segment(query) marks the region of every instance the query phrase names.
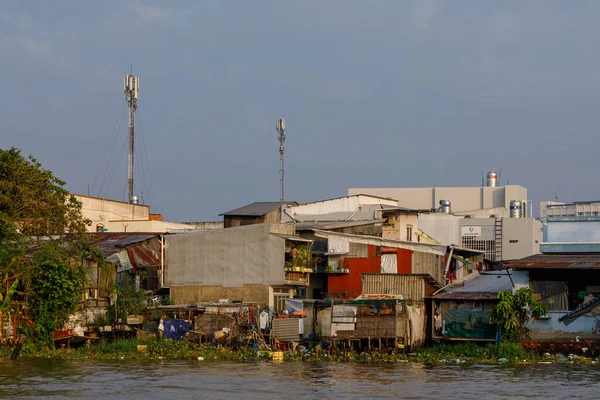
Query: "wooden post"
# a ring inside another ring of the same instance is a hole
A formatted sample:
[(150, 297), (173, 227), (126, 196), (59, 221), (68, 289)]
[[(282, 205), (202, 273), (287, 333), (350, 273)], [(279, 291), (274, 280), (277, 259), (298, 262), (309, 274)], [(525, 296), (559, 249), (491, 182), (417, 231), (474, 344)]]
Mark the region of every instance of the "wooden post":
[(21, 333), (15, 343), (15, 346), (12, 353), (10, 357), (11, 360), (16, 360), (23, 345), (26, 339), (26, 336), (22, 334)]

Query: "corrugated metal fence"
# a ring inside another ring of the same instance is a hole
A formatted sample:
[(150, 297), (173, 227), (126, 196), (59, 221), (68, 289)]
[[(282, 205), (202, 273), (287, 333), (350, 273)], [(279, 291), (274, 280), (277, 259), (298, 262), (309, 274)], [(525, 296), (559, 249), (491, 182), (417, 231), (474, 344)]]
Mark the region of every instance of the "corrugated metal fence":
[(286, 318), (284, 319), (273, 319), (272, 322), (273, 323), (272, 334), (277, 340), (284, 342), (293, 342), (291, 341), (299, 342), (299, 325), (302, 321), (297, 318)]
[(379, 274), (362, 274), (362, 290), (363, 294), (381, 294), (400, 295), (405, 299), (410, 299), (414, 302), (423, 302), (425, 293), (425, 284), (424, 277), (420, 275)]

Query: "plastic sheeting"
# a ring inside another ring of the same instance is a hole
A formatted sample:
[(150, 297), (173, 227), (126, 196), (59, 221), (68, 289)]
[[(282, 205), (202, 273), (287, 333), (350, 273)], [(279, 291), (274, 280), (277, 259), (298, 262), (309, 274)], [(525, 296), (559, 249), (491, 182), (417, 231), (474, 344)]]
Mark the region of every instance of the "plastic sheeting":
[(496, 333), (496, 325), (489, 322), (489, 310), (494, 305), (491, 303), (478, 302), (480, 301), (459, 303), (452, 301), (444, 301), (439, 306), (434, 317), (435, 331), (435, 336), (446, 336), (452, 338), (495, 339)]
[(548, 306), (548, 310), (569, 310), (568, 289), (567, 283), (563, 281), (531, 281), (530, 283), (531, 287), (535, 293), (541, 295), (540, 301)]
[(328, 238), (328, 254), (345, 254), (349, 253), (350, 249), (350, 243), (348, 239), (342, 238)]
[(185, 233), (174, 235), (169, 235), (165, 237), (167, 249), (166, 282), (166, 286), (201, 285), (211, 285), (227, 287), (241, 287), (246, 284), (280, 285), (284, 283), (284, 272), (283, 265), (285, 254), (285, 239), (269, 233), (269, 225), (255, 225), (212, 231)]
[(174, 339), (178, 340), (182, 338), (190, 329), (189, 323), (183, 320), (179, 319), (172, 319), (170, 320), (164, 320), (162, 321), (164, 329), (163, 336), (166, 338)]
[(383, 254), (381, 257), (381, 273), (384, 274), (382, 273), (396, 274), (397, 272), (397, 258), (395, 253), (393, 254)]
[(406, 310), (410, 324), (410, 328), (409, 337), (407, 341), (409, 345), (413, 348), (420, 347), (424, 343), (425, 337), (425, 311), (424, 306), (410, 306), (406, 305)]

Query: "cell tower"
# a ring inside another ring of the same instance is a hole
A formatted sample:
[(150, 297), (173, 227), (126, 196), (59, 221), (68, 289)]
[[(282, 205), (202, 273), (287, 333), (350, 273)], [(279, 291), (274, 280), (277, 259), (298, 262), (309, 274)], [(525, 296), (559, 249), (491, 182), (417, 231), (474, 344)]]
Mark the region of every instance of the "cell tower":
[(284, 198), (284, 153), (285, 131), (285, 120), (282, 118), (276, 120), (276, 128), (279, 134), (278, 138), (280, 143), (279, 151), (280, 153), (280, 202), (283, 206)]
[(137, 108), (137, 104), (139, 87), (139, 77), (132, 75), (126, 75), (124, 82), (124, 93), (129, 106), (129, 134), (128, 169), (128, 201), (134, 204), (137, 204), (138, 200), (134, 193), (134, 114)]

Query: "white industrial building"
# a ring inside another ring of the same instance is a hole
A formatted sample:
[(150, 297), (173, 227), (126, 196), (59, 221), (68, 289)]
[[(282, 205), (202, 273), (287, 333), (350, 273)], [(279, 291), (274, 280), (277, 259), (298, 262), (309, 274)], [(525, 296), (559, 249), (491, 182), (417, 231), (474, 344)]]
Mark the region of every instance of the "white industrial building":
[(539, 253), (539, 245), (542, 240), (542, 225), (539, 220), (532, 218), (532, 208), (527, 196), (527, 189), (519, 185), (498, 186), (498, 174), (492, 171), (487, 174), (486, 186), (477, 187), (390, 188), (352, 188), (348, 190), (349, 195), (364, 194), (397, 200), (397, 206), (412, 209), (429, 209), (432, 213), (419, 213), (418, 224), (421, 238), (430, 238), (444, 245), (453, 245), (485, 252), (486, 259), (493, 261), (501, 261), (518, 259)]
[(348, 188), (348, 195), (364, 194), (397, 200), (397, 206), (413, 209), (438, 209), (443, 201), (450, 201), (452, 212), (467, 215), (478, 212), (477, 217), (490, 215), (500, 217), (509, 216), (511, 201), (520, 201), (524, 216), (532, 216), (526, 188), (519, 185), (498, 186), (498, 175), (492, 171), (487, 174), (486, 186), (468, 187), (438, 187), (416, 188)]
[(569, 203), (565, 203), (554, 201), (542, 201), (540, 204), (540, 218), (552, 217), (599, 216), (600, 214), (600, 201), (585, 201)]

